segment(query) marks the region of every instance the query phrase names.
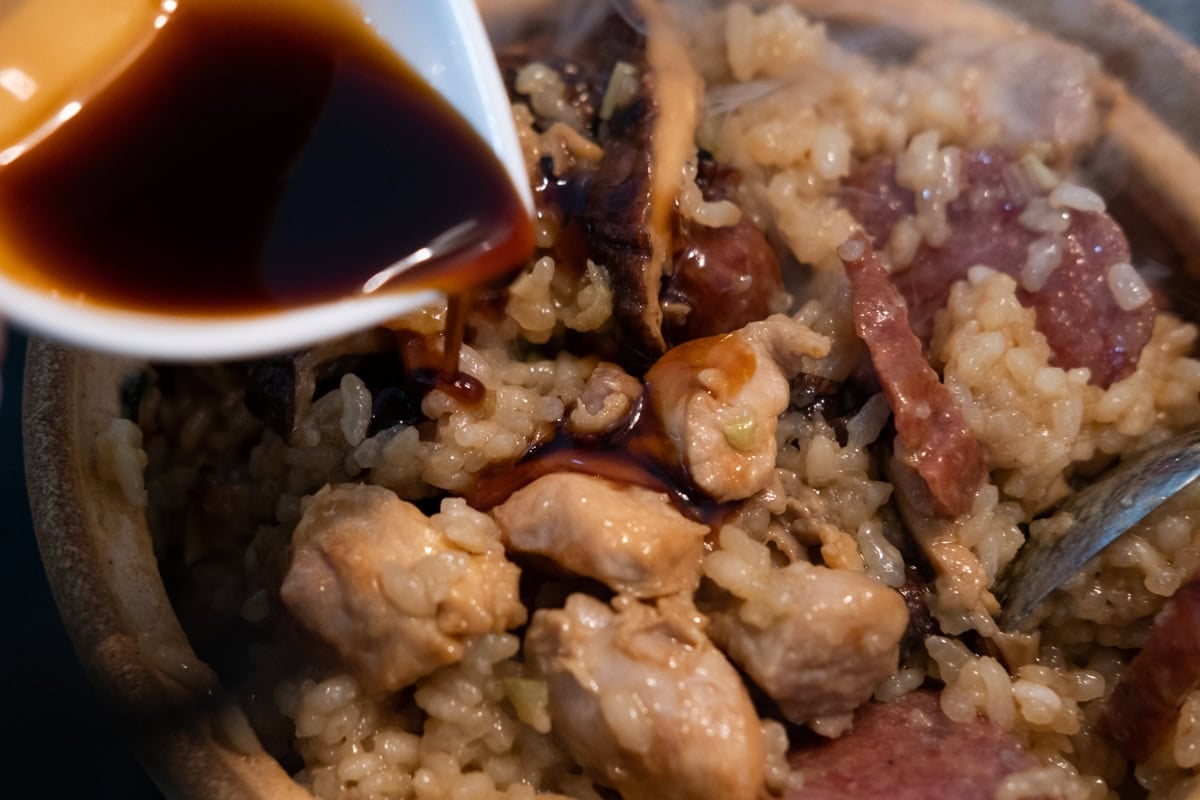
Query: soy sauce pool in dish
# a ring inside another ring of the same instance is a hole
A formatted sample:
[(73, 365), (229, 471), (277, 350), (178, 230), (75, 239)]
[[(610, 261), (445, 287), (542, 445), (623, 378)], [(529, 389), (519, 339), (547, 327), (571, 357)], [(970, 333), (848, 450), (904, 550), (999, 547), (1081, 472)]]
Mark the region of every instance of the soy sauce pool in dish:
[(488, 146), (446, 102), (419, 79), (349, 7), (334, 3), (255, 3), (183, 1), (135, 62), (48, 138), (0, 170), (0, 232), (19, 255), (18, 277), (25, 282), (100, 305), (191, 315), (245, 314), (330, 300), (359, 293), (368, 279), (464, 222), (471, 233), (452, 254), (411, 271), (389, 285), (453, 290), (492, 279), (522, 261), (532, 249), (531, 226), (510, 178)]

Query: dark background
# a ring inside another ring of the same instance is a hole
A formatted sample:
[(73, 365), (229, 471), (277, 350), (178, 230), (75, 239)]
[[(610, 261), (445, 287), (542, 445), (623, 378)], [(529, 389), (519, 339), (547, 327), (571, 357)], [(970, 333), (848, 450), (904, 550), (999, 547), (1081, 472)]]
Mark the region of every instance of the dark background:
[(161, 797), (122, 742), (114, 736), (107, 719), (97, 705), (60, 622), (41, 564), (29, 517), (20, 434), (21, 382), (24, 364), (25, 338), (10, 333), (3, 370), (3, 396), (0, 400), (0, 609), (5, 621), (0, 624), (0, 719), (15, 736), (4, 736), (10, 756), (5, 783), (13, 777), (16, 784), (0, 793), (7, 797), (96, 799), (105, 798), (154, 798)]
[[(125, 746), (113, 735), (111, 727), (95, 700), (63, 630), (42, 569), (29, 518), (20, 434), (20, 389), (24, 363), (25, 338), (16, 333), (10, 334), (3, 370), (3, 397), (0, 401), (0, 612), (6, 617), (0, 625), (0, 717), (11, 735), (5, 736), (5, 796), (93, 800), (117, 798), (136, 800), (161, 797)], [(1144, 5), (1171, 20), (1179, 31), (1194, 41), (1200, 38), (1200, 0), (1143, 0)]]

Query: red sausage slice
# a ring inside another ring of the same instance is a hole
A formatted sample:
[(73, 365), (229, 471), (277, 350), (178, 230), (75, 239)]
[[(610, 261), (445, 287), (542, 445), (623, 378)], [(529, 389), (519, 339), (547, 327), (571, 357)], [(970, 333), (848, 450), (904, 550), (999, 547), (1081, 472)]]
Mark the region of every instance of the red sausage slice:
[(899, 441), (909, 460), (928, 487), (935, 510), (943, 516), (955, 516), (968, 510), (988, 473), (980, 446), (968, 429), (963, 413), (924, 357), (920, 342), (910, 326), (905, 300), (890, 279), (865, 236), (858, 234), (846, 243), (840, 251), (851, 285), (856, 333), (866, 343), (879, 380), (893, 412)]
[(1151, 755), (1175, 723), (1180, 708), (1188, 693), (1200, 683), (1200, 580), (1194, 580), (1181, 588), (1155, 619), (1145, 646), (1134, 658), (1106, 703), (1101, 720), (1101, 728), (1120, 753), (1135, 763), (1141, 763)]
[[(1019, 290), (1020, 301), (1037, 311), (1037, 328), (1046, 336), (1053, 352), (1052, 363), (1063, 368), (1086, 367), (1091, 371), (1091, 382), (1104, 388), (1131, 373), (1152, 332), (1155, 309), (1152, 300), (1131, 311), (1120, 308), (1107, 281), (1111, 265), (1131, 260), (1128, 242), (1117, 223), (1105, 213), (1071, 210), (1069, 226), (1060, 234), (1064, 256), (1038, 292)], [(965, 276), (970, 267), (981, 263), (1019, 278), (1030, 246), (1043, 235), (1026, 227), (1019, 219), (1032, 201), (1049, 196), (1044, 190), (1013, 184), (1013, 171), (1021, 169), (1011, 154), (982, 150), (963, 154), (964, 187), (958, 198), (946, 206), (949, 237), (942, 247), (921, 246), (907, 270), (895, 276), (895, 284), (907, 301), (915, 332), (926, 340), (931, 333), (934, 313), (945, 305), (952, 284)], [(896, 183), (894, 161), (876, 158), (847, 178), (841, 192), (842, 203), (880, 246), (886, 242), (894, 224), (915, 209), (913, 194)]]
[(868, 703), (858, 710), (852, 731), (838, 739), (794, 751), (788, 760), (794, 774), (784, 800), (991, 800), (1004, 777), (1035, 765), (1033, 758), (1023, 750), (1016, 738), (983, 718), (965, 723), (954, 722), (942, 714), (935, 691), (916, 691), (891, 704)]

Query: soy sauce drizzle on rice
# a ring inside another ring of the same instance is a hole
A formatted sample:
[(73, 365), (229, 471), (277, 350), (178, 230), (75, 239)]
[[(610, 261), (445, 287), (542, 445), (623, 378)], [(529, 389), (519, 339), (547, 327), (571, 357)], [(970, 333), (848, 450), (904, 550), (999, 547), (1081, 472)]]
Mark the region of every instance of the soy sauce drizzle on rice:
[(572, 472), (603, 478), (617, 483), (638, 486), (665, 493), (685, 516), (715, 527), (731, 510), (731, 506), (711, 500), (693, 483), (685, 468), (671, 452), (647, 397), (643, 394), (624, 423), (611, 432), (600, 437), (574, 436), (562, 426), (549, 442), (535, 447), (516, 464), (500, 466), (483, 475), (466, 497), (472, 506), (485, 512), (502, 503), (517, 491), (543, 476), (559, 472)]
[[(421, 389), (423, 393), (436, 389), (442, 391), (463, 405), (472, 406), (481, 403), (486, 395), (486, 387), (476, 378), (459, 370), (458, 364), (466, 318), (460, 313), (448, 313), (442, 353), (437, 350), (426, 337), (403, 330), (396, 333), (400, 349), (400, 355), (409, 379)], [(460, 308), (464, 298), (456, 297), (450, 300), (450, 309)]]

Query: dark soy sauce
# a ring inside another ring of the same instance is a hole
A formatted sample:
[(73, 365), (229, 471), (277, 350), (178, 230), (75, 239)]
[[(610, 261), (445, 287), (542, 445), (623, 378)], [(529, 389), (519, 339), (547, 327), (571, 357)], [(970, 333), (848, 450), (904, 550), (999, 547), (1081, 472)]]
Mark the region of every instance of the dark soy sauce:
[(609, 433), (596, 437), (574, 437), (561, 427), (549, 442), (536, 445), (514, 464), (501, 465), (484, 473), (466, 496), (470, 505), (478, 510), (487, 511), (504, 502), (514, 493), (543, 476), (558, 472), (571, 472), (589, 475), (618, 483), (638, 486), (667, 494), (677, 509), (690, 518), (717, 530), (731, 511), (731, 506), (711, 500), (694, 483), (663, 432), (652, 399), (643, 394), (623, 424)]
[(0, 230), (25, 263), (12, 268), (28, 283), (94, 304), (189, 315), (249, 314), (356, 295), (368, 279), (466, 221), (475, 225), (468, 241), (449, 256), (405, 273), (383, 289), (429, 287), (454, 292), (491, 280), (520, 264), (533, 251), (531, 224), (510, 179), (495, 155), (462, 118), (414, 74), (350, 8), (332, 4), (184, 0), (136, 61), (58, 130), (0, 171)]
[(396, 334), (401, 360), (409, 378), (422, 396), (433, 389), (440, 389), (460, 403), (469, 406), (479, 405), (486, 397), (486, 387), (476, 378), (458, 369), (458, 353), (461, 346), (465, 320), (462, 315), (463, 299), (460, 295), (451, 298), (450, 305), (451, 311), (458, 307), (459, 315), (453, 318), (448, 315), (441, 351), (428, 337), (406, 330), (398, 330)]
[(622, 423), (600, 436), (575, 436), (563, 425), (551, 440), (537, 444), (515, 463), (503, 465), (485, 472), (466, 496), (471, 507), (485, 511), (507, 500), (510, 495), (541, 477), (556, 472), (576, 472), (666, 493), (680, 512), (717, 530), (733, 509), (732, 505), (713, 500), (694, 482), (681, 456), (680, 446), (669, 438), (663, 420), (671, 410), (682, 405), (691, 393), (702, 387), (700, 376), (704, 369), (713, 368), (721, 372), (723, 385), (718, 389), (704, 387), (724, 403), (743, 390), (755, 372), (757, 357), (751, 345), (731, 334), (689, 341), (672, 349), (668, 355), (657, 362), (644, 376), (643, 393)]

